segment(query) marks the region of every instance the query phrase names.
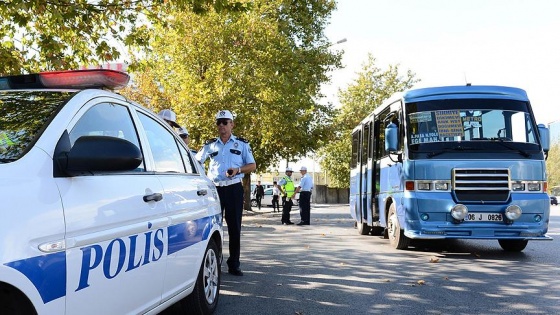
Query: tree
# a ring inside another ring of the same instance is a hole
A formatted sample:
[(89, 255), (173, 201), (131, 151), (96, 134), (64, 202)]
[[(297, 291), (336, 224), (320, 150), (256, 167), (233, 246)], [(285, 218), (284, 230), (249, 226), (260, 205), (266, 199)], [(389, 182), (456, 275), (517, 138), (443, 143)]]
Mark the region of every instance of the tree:
[(0, 45), (0, 75), (17, 74), (50, 70), (76, 69), (81, 65), (93, 65), (115, 60), (121, 57), (125, 46), (132, 45), (145, 46), (149, 41), (150, 21), (159, 21), (165, 8), (170, 8), (202, 14), (209, 11), (243, 11), (247, 5), (237, 1), (221, 0), (177, 0), (173, 1), (157, 0), (99, 0), (95, 1), (81, 0), (0, 0), (0, 37), (3, 41)]
[(560, 186), (560, 144), (556, 143), (551, 145), (546, 162), (547, 172), (547, 178), (549, 190), (551, 194), (555, 195), (559, 192), (555, 189), (552, 189), (553, 187)]
[[(235, 116), (234, 134), (249, 139), (257, 164), (257, 171), (263, 171), (287, 157), (300, 156), (317, 149), (320, 141), (330, 129), (333, 113), (332, 105), (319, 104), (321, 85), (329, 80), (327, 73), (340, 65), (340, 54), (331, 52), (328, 48), (329, 44), (323, 33), (328, 18), (335, 7), (334, 1), (326, 0), (293, 1), (281, 0), (257, 0), (247, 11), (220, 13), (209, 11), (202, 15), (169, 9), (166, 19), (154, 24), (149, 50), (139, 49), (136, 54), (139, 58), (133, 63), (135, 87), (126, 92), (132, 98), (145, 102), (155, 111), (170, 107), (177, 113), (179, 123), (186, 126), (189, 131), (193, 148), (200, 148), (205, 140), (216, 136), (215, 115), (221, 109), (231, 110)], [(250, 178), (247, 174), (244, 186), (248, 189)]]
[(376, 60), (372, 54), (368, 54), (368, 59), (363, 65), (361, 72), (357, 73), (357, 78), (344, 90), (339, 90), (339, 98), (342, 105), (334, 121), (334, 126), (336, 130), (334, 138), (326, 143), (320, 150), (320, 156), (322, 156), (321, 167), (325, 169), (330, 180), (331, 186), (345, 188), (349, 187), (350, 172), (349, 167), (351, 156), (351, 132), (355, 126), (386, 99), (394, 93), (410, 88), (420, 80), (415, 78), (415, 74), (408, 70), (404, 78), (400, 74), (399, 65), (389, 65), (386, 71), (376, 66)]

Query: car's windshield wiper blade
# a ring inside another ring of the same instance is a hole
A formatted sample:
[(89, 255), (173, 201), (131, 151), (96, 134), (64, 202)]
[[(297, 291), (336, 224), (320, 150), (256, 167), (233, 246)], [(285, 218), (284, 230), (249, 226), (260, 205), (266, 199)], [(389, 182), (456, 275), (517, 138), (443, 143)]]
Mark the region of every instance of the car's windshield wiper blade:
[(532, 155), (527, 152), (523, 150), (510, 145), (504, 142), (504, 138), (489, 138), (488, 140), (493, 142), (497, 142), (498, 143), (504, 147), (517, 152), (521, 155), (525, 157), (529, 157)]
[(447, 152), (460, 151), (480, 150), (483, 150), (479, 148), (470, 147), (466, 147), (461, 145), (456, 145), (458, 146), (451, 147), (447, 147), (442, 149), (438, 151), (433, 151), (428, 153), (427, 156), (429, 158), (435, 157), (436, 156)]

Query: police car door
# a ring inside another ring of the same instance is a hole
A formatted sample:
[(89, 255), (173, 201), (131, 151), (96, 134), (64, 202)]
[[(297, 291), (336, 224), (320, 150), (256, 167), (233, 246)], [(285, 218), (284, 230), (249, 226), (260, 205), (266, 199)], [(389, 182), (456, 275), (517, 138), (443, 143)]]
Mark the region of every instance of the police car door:
[[(163, 189), (157, 177), (146, 171), (146, 160), (135, 171), (87, 175), (64, 178), (57, 178), (65, 213), (67, 233), (67, 314), (139, 314), (160, 304), (166, 256), (166, 234), (167, 220), (163, 203), (159, 202), (157, 196), (161, 196)], [(99, 100), (92, 100), (80, 110), (69, 126), (69, 133), (71, 144), (82, 135), (107, 135), (125, 139), (140, 147), (138, 133), (132, 120), (129, 106), (116, 100), (106, 98)]]
[(208, 215), (208, 194), (213, 194), (209, 188), (210, 180), (198, 173), (197, 163), (188, 152), (180, 139), (157, 121), (139, 111), (138, 115), (146, 135), (154, 161), (154, 169), (164, 188), (163, 201), (167, 209), (170, 221), (168, 232), (169, 239), (167, 265), (164, 286), (163, 301), (169, 299), (194, 285), (206, 247), (210, 223), (213, 217)]

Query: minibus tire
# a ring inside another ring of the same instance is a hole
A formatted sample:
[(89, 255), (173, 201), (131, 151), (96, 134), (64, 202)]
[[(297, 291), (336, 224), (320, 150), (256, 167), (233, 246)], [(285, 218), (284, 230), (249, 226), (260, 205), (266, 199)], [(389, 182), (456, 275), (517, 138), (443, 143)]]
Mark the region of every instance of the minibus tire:
[(528, 240), (507, 239), (499, 239), (498, 241), (500, 245), (504, 251), (513, 252), (520, 252), (524, 250), (528, 243)]
[(390, 243), (393, 248), (400, 249), (407, 249), (410, 243), (410, 239), (404, 235), (404, 230), (400, 226), (396, 211), (396, 207), (393, 202), (390, 207), (388, 214), (388, 218), (387, 227), (389, 239)]
[(368, 222), (360, 222), (362, 223), (357, 222), (357, 226), (358, 232), (360, 235), (369, 235), (370, 231), (371, 231), (371, 227), (366, 223)]
[(181, 300), (180, 304), (183, 313), (187, 314), (208, 315), (214, 312), (218, 304), (221, 278), (221, 263), (220, 254), (217, 246), (214, 240), (210, 239), (201, 265), (193, 292), (188, 296)]

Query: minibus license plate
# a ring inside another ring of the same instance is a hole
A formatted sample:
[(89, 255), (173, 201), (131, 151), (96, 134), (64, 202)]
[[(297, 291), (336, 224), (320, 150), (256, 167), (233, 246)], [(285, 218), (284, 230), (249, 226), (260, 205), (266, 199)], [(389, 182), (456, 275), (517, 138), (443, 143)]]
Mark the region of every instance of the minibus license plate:
[(466, 219), (465, 217), (465, 221), (503, 221), (503, 217), (502, 214), (498, 213), (468, 213)]

